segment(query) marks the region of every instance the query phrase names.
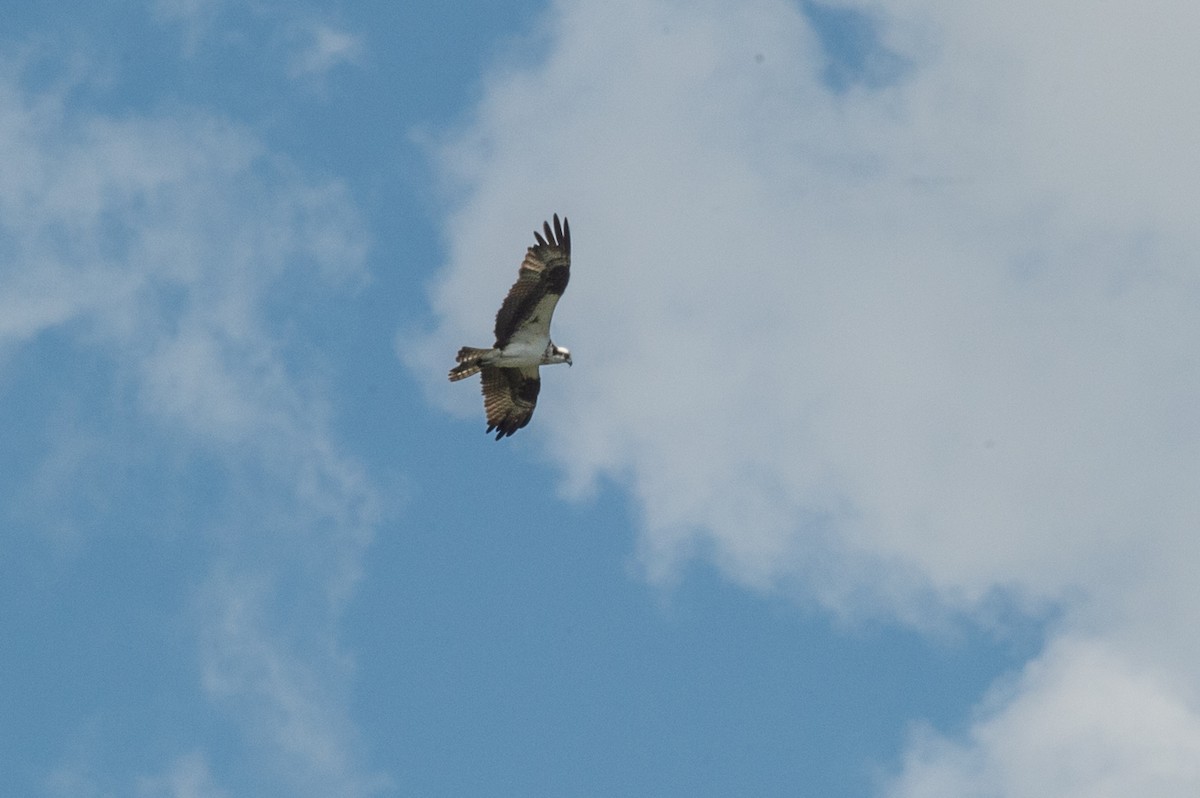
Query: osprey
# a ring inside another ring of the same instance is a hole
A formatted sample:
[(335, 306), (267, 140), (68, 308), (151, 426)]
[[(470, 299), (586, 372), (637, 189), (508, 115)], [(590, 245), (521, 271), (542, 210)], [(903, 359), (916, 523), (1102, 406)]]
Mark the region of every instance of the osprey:
[(496, 429), (496, 440), (509, 436), (528, 424), (533, 414), (540, 389), (539, 366), (560, 363), (573, 364), (569, 350), (553, 344), (549, 330), (553, 312), (568, 283), (570, 271), (570, 230), (566, 217), (561, 222), (555, 213), (552, 228), (549, 222), (544, 222), (544, 236), (535, 230), (536, 244), (528, 248), (517, 279), (495, 317), (495, 345), (489, 349), (462, 347), (456, 357), (457, 364), (447, 375), (452, 382), (480, 373), (489, 433)]

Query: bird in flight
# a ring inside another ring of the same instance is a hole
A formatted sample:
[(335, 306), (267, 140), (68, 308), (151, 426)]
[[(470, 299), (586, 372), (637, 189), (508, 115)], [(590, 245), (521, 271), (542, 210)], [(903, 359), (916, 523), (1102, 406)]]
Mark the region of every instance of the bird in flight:
[(570, 274), (570, 229), (567, 219), (554, 214), (552, 224), (544, 222), (544, 233), (534, 232), (536, 244), (528, 248), (517, 278), (497, 313), (495, 323), (495, 342), (492, 348), (461, 347), (456, 357), (457, 365), (449, 371), (449, 380), (456, 381), (480, 373), (489, 433), (496, 431), (496, 440), (509, 436), (528, 424), (534, 412), (540, 388), (540, 366), (561, 363), (573, 364), (569, 350), (556, 345), (550, 338), (550, 323), (555, 308), (568, 283)]

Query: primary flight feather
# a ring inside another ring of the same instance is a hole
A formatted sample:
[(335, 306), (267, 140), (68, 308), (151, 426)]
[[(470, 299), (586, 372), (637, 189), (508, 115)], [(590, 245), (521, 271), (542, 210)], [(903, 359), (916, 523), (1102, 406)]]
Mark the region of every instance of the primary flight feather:
[(450, 370), (449, 379), (455, 382), (480, 372), (489, 433), (496, 431), (496, 440), (509, 436), (528, 424), (535, 409), (540, 388), (539, 366), (560, 363), (573, 364), (569, 350), (558, 346), (550, 339), (550, 323), (555, 308), (568, 283), (570, 274), (570, 229), (567, 219), (554, 214), (552, 223), (544, 222), (543, 233), (535, 231), (536, 244), (528, 248), (517, 278), (497, 313), (495, 324), (495, 343), (491, 349), (462, 347), (456, 357), (457, 365)]

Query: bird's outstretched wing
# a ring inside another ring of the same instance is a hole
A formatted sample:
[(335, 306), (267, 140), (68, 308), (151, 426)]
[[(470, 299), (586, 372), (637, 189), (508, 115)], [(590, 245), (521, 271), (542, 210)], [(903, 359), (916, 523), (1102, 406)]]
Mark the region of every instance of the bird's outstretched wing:
[(484, 366), (482, 370), (482, 390), (488, 424), (487, 432), (497, 431), (496, 440), (509, 436), (528, 424), (534, 412), (540, 388), (540, 375), (538, 366), (519, 368), (503, 368)]
[(561, 221), (555, 213), (552, 228), (550, 222), (544, 222), (544, 234), (535, 231), (536, 245), (529, 247), (519, 270), (518, 278), (510, 290), (497, 314), (495, 326), (496, 346), (503, 349), (516, 334), (527, 330), (540, 338), (548, 334), (551, 318), (559, 298), (566, 289), (570, 274), (570, 228), (566, 218)]

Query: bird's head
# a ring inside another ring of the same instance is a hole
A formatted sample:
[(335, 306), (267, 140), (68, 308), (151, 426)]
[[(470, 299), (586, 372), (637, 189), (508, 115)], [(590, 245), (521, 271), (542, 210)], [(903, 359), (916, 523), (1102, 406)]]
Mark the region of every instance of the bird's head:
[(555, 345), (555, 353), (561, 360), (561, 362), (565, 362), (568, 366), (572, 366), (573, 364), (572, 358), (569, 349)]

